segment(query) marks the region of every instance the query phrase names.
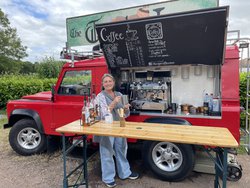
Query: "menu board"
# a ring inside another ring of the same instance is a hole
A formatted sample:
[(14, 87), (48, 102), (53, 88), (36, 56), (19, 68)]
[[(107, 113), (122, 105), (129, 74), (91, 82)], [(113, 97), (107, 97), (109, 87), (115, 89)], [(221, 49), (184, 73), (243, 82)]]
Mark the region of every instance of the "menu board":
[(123, 67), (158, 66), (163, 65), (194, 64), (203, 64), (210, 65), (221, 64), (223, 61), (225, 42), (225, 36), (227, 25), (228, 7), (220, 7), (218, 8), (206, 9), (166, 15), (141, 19), (110, 23), (96, 25), (97, 34), (103, 51), (108, 64), (110, 68)]

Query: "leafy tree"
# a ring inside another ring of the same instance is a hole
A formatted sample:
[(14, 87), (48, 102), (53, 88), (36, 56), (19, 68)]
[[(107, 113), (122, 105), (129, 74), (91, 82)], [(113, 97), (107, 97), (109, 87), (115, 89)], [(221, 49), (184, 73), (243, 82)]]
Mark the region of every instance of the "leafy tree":
[(26, 61), (24, 62), (17, 60), (12, 59), (5, 56), (0, 56), (0, 75), (3, 74), (28, 74), (35, 73), (35, 65), (33, 63)]
[(35, 69), (35, 64), (34, 64), (30, 62), (27, 61), (23, 62), (19, 62), (21, 65), (19, 73), (22, 74), (26, 74), (35, 73), (36, 72)]
[(7, 17), (1, 9), (0, 10), (0, 56), (5, 57), (12, 59), (19, 60), (27, 56), (27, 55), (26, 51), (27, 47), (22, 45), (21, 43), (21, 39), (17, 36), (17, 32), (15, 28), (11, 28), (10, 25), (10, 23)]
[(60, 71), (62, 67), (65, 62), (61, 61), (57, 61), (52, 57), (46, 57), (39, 63), (35, 63), (36, 71), (39, 75), (39, 77), (44, 78), (57, 78)]

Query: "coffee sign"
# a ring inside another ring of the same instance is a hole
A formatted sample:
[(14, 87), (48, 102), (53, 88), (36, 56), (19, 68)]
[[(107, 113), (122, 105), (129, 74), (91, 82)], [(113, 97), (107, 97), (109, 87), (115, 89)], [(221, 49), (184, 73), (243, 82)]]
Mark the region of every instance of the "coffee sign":
[(164, 65), (189, 64), (200, 64), (213, 65), (222, 63), (224, 53), (225, 37), (227, 26), (228, 7), (220, 7), (218, 8), (208, 9), (185, 12), (134, 20), (129, 20), (120, 22), (103, 24), (96, 25), (96, 28), (100, 44), (110, 68), (123, 67), (155, 66)]

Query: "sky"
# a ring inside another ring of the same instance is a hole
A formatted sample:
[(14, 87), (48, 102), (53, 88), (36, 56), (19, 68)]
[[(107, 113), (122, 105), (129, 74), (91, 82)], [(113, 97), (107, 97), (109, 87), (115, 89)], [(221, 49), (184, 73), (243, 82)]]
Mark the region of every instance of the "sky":
[[(119, 0), (52, 0), (0, 0), (0, 7), (2, 10), (7, 15), (12, 27), (16, 28), (18, 35), (21, 39), (24, 46), (27, 46), (27, 52), (29, 56), (22, 60), (33, 62), (37, 62), (42, 61), (45, 56), (49, 57), (53, 57), (58, 60), (60, 52), (65, 45), (66, 39), (66, 18), (84, 15), (111, 10), (158, 2), (161, 0)], [(230, 5), (229, 16), (229, 30), (240, 30), (241, 37), (250, 37), (250, 0), (219, 0), (219, 6)]]

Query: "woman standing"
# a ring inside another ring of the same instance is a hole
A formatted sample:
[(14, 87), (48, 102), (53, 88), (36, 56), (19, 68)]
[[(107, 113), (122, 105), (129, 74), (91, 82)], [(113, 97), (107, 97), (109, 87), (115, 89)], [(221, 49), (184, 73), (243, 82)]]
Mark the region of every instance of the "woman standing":
[[(99, 142), (99, 146), (101, 162), (102, 177), (102, 181), (106, 184), (107, 187), (116, 187), (115, 178), (116, 170), (114, 161), (113, 156), (115, 156), (117, 169), (117, 173), (120, 179), (136, 179), (139, 177), (139, 173), (131, 172), (129, 163), (126, 157), (127, 153), (127, 142), (126, 138), (117, 137), (99, 136), (94, 136), (94, 142)], [(102, 83), (104, 90), (97, 95), (97, 99), (100, 105), (102, 120), (107, 113), (108, 115), (108, 109), (112, 113), (114, 121), (119, 121), (119, 117), (118, 110), (120, 108), (124, 108), (126, 117), (128, 117), (130, 113), (129, 110), (129, 104), (123, 106), (121, 102), (121, 98), (122, 94), (119, 92), (114, 91), (115, 81), (113, 76), (109, 74), (104, 74), (102, 78)]]

